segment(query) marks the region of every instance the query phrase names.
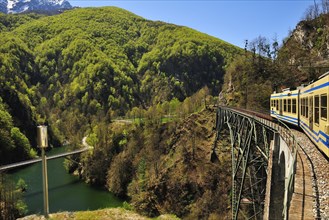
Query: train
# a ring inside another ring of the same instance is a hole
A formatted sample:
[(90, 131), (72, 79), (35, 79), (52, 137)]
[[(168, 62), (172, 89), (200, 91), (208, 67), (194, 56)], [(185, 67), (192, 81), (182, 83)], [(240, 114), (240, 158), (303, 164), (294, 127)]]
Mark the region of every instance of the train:
[(270, 98), (270, 113), (272, 117), (287, 123), (300, 127), (318, 148), (318, 149), (324, 153), (327, 158), (329, 158), (329, 113), (328, 109), (329, 93), (329, 72), (328, 72), (319, 77), (317, 81), (312, 82), (307, 85), (302, 85), (293, 90), (289, 89), (285, 89), (278, 93), (274, 91)]

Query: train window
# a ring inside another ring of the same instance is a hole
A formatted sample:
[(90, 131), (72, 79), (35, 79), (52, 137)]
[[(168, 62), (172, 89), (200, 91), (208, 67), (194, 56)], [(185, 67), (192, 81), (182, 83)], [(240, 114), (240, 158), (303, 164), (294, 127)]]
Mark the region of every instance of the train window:
[(309, 112), (308, 108), (309, 110), (308, 104), (308, 100), (309, 99), (305, 98), (305, 104), (304, 102), (305, 106), (305, 117), (308, 118), (308, 110)]
[(286, 100), (288, 101), (288, 110), (286, 111), (291, 112), (291, 99)]
[(307, 114), (307, 98), (303, 98), (303, 116), (306, 117), (308, 116), (306, 116)]
[(320, 105), (319, 100), (319, 96), (317, 95), (315, 96), (314, 97), (314, 117), (315, 115), (314, 120), (314, 122), (317, 124), (319, 124), (319, 112), (320, 114), (319, 109), (319, 103)]
[(301, 109), (302, 113), (301, 112), (302, 116), (306, 117), (305, 110), (306, 112), (305, 100), (307, 99), (303, 98), (302, 99)]
[(276, 109), (279, 110), (279, 100), (276, 100)]
[(283, 110), (285, 113), (287, 110), (287, 101), (288, 100), (284, 99), (284, 103)]
[(296, 99), (292, 99), (292, 113), (296, 114)]
[(322, 94), (321, 97), (321, 119), (323, 120), (327, 120), (327, 94)]
[(303, 117), (304, 115), (304, 98), (301, 98), (300, 103), (301, 108), (300, 106), (300, 112)]

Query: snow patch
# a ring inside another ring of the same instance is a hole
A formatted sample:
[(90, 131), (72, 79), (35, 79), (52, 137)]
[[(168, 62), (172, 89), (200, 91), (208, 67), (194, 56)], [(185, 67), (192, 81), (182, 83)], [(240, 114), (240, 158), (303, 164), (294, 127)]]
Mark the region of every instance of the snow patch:
[(70, 8), (72, 7), (68, 1), (66, 0), (7, 0), (0, 0), (0, 5), (2, 2), (3, 7), (2, 11), (7, 9), (7, 13), (19, 13), (24, 12), (30, 10), (43, 10), (47, 11), (56, 10), (63, 8)]

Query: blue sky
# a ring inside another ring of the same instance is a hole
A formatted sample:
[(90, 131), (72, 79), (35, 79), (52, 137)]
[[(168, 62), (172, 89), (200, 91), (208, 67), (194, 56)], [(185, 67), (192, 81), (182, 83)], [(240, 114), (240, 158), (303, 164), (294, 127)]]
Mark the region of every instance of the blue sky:
[(289, 30), (293, 30), (298, 22), (301, 20), (307, 7), (313, 4), (313, 0), (256, 0), (252, 1), (244, 0), (207, 0), (209, 1), (187, 0), (123, 0), (119, 1), (107, 0), (95, 0), (91, 1), (85, 0), (68, 0), (74, 6), (87, 7), (116, 6), (127, 10), (147, 19), (153, 20), (157, 20), (190, 27), (199, 31), (216, 37), (243, 48), (246, 39), (252, 40), (261, 35), (270, 39), (276, 37), (281, 42), (288, 34)]

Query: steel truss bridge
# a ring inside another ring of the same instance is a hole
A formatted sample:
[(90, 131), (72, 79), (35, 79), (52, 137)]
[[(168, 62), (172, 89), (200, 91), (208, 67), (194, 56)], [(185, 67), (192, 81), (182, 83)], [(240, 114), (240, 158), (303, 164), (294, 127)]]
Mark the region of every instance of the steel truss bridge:
[[(283, 219), (287, 219), (290, 199), (293, 190), (294, 176), (296, 164), (296, 150), (297, 144), (293, 136), (288, 128), (256, 116), (237, 110), (223, 107), (219, 107), (216, 116), (216, 142), (223, 138), (226, 131), (226, 137), (229, 134), (231, 145), (232, 169), (231, 206), (232, 214), (232, 219), (271, 219), (276, 218)], [(280, 194), (271, 187), (274, 183), (279, 188)], [(272, 160), (278, 160), (283, 160), (278, 163)], [(282, 151), (290, 153), (285, 155)], [(274, 212), (279, 214), (273, 214)]]

